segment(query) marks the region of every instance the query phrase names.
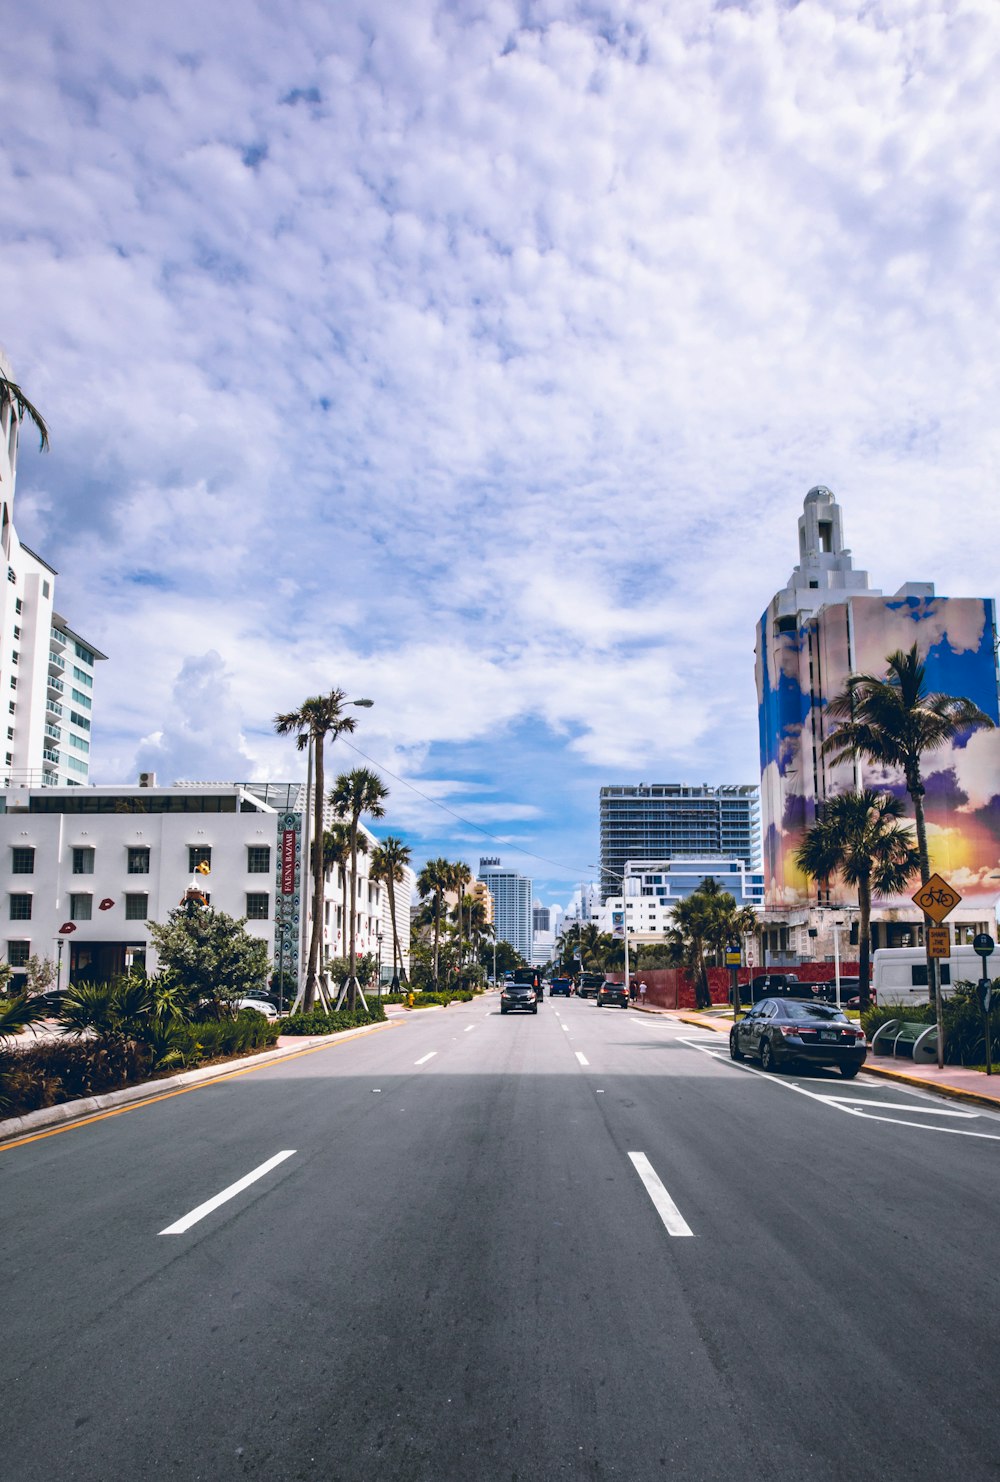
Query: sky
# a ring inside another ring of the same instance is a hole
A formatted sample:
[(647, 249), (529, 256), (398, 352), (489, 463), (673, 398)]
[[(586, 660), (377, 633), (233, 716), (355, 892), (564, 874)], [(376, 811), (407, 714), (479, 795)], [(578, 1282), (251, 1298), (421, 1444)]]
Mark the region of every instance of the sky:
[(631, 0), (335, 1), (325, 4), (35, 0), (6, 31), (0, 95), (0, 344), (52, 434), (48, 454), (23, 436), (14, 516), (19, 536), (58, 570), (57, 609), (103, 652), (94, 711), (92, 781), (256, 780), (300, 777), (302, 756), (273, 730), (273, 716), (333, 687), (375, 701), (327, 757), (328, 774), (375, 763), (391, 791), (379, 830), (403, 835), (415, 859), (496, 856), (533, 877), (539, 898), (561, 904), (598, 859), (598, 788), (625, 782), (747, 783), (760, 780), (753, 670), (755, 623), (797, 560), (797, 520), (811, 485), (834, 489), (856, 563), (887, 593), (909, 580), (933, 580), (941, 594), (994, 596), (997, 542), (1000, 7), (992, 0)]

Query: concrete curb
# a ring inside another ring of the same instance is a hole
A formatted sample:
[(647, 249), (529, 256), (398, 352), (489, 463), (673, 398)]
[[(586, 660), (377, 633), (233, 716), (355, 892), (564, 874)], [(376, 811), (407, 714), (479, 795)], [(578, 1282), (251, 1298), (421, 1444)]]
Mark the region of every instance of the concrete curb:
[(303, 1037), (295, 1044), (281, 1046), (271, 1050), (153, 1080), (97, 1096), (69, 1101), (0, 1122), (0, 1144), (37, 1131), (82, 1119), (99, 1112), (155, 1098), (171, 1091), (184, 1089), (246, 1069), (253, 1068), (301, 1053), (307, 1049), (328, 1045), (391, 1027), (393, 1020), (360, 1026), (330, 1035)]

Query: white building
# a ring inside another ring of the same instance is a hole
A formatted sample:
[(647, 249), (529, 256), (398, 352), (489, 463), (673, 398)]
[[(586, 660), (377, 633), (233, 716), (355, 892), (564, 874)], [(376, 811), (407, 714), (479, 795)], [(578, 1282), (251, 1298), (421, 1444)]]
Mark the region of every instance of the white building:
[[(149, 938), (148, 921), (164, 922), (194, 880), (211, 906), (247, 921), (246, 930), (266, 942), (276, 973), (292, 997), (304, 947), (303, 899), (310, 882), (303, 878), (301, 784), (182, 784), (159, 788), (150, 776), (147, 786), (10, 788), (0, 791), (0, 908), (6, 929), (0, 946), (4, 958), (18, 971), (33, 955), (59, 964), (61, 982), (89, 978), (100, 982), (122, 973), (131, 962), (155, 972), (158, 956)], [(358, 884), (358, 952), (378, 952), (380, 935), (384, 959), (391, 963), (391, 937), (386, 942), (387, 892), (363, 873)], [(330, 873), (325, 904), (325, 955), (343, 955), (340, 882)], [(397, 927), (402, 943), (409, 943), (409, 900), (406, 885), (397, 889)], [(200, 864), (208, 864), (209, 874), (195, 874)]]
[(512, 869), (502, 867), (498, 858), (480, 858), (479, 877), (487, 886), (493, 901), (496, 939), (508, 942), (525, 961), (530, 961), (532, 952), (532, 881)]
[[(18, 539), (13, 520), (19, 426), (16, 405), (0, 395), (0, 530), (6, 579), (0, 587), (0, 703), (0, 717), (6, 728), (0, 784), (65, 787), (86, 784), (89, 774), (95, 664), (107, 656), (73, 630), (54, 608), (56, 571)], [(0, 374), (12, 380), (9, 364), (0, 353)]]

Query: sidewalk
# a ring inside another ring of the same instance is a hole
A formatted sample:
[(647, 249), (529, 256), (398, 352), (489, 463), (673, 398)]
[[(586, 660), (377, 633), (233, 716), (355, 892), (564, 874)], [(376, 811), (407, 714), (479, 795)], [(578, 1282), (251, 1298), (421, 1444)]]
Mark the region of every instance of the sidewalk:
[[(911, 1062), (895, 1060), (891, 1057), (869, 1055), (864, 1064), (864, 1072), (887, 1080), (930, 1091), (949, 1098), (991, 1109), (1000, 1110), (1000, 1069), (991, 1077), (979, 1071), (956, 1066), (914, 1066)], [(660, 1010), (659, 1012), (674, 1020), (727, 1034), (732, 1022), (728, 1009), (723, 1008), (719, 1012), (679, 1011)]]

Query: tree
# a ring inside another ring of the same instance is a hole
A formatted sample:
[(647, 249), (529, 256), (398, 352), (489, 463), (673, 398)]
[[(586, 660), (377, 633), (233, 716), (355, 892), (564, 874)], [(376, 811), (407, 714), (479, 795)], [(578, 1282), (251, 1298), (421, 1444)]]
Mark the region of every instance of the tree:
[[(839, 723), (823, 743), (823, 750), (834, 762), (862, 757), (876, 764), (901, 771), (914, 809), (922, 884), (931, 879), (923, 799), (922, 757), (945, 744), (980, 728), (993, 728), (994, 721), (969, 699), (926, 690), (926, 669), (915, 642), (907, 652), (897, 650), (886, 658), (887, 671), (884, 677), (860, 674), (849, 675), (845, 690), (829, 704), (827, 714)], [(936, 961), (929, 961), (929, 995), (937, 1006), (938, 1062), (943, 1065), (944, 1037)], [(925, 932), (933, 922), (925, 912)]]
[(389, 791), (377, 774), (366, 768), (357, 768), (348, 773), (339, 775), (328, 799), (338, 815), (349, 820), (350, 840), (350, 910), (348, 1004), (351, 1010), (355, 1010), (357, 999), (356, 912), (358, 839), (362, 815), (377, 819), (384, 815), (382, 804)]
[(436, 985), (438, 979), (439, 967), (441, 910), (444, 893), (450, 886), (452, 866), (446, 859), (440, 857), (428, 861), (418, 876), (417, 885), (421, 896), (431, 896), (433, 901), (433, 918), (434, 937), (432, 979)]
[(859, 914), (859, 993), (862, 1010), (869, 1003), (870, 920), (873, 895), (897, 895), (920, 867), (920, 855), (911, 829), (898, 823), (904, 812), (900, 799), (868, 789), (842, 793), (825, 801), (816, 823), (808, 830), (796, 855), (796, 862), (807, 875), (821, 884), (835, 875), (857, 891)]
[(711, 1007), (711, 995), (707, 971), (706, 954), (717, 950), (739, 933), (736, 926), (736, 914), (739, 909), (732, 894), (722, 890), (715, 878), (707, 877), (686, 897), (679, 900), (673, 910), (673, 924), (666, 933), (667, 942), (676, 963), (692, 969), (695, 979), (696, 1004), (700, 1008)]
[(926, 665), (920, 660), (916, 643), (907, 652), (897, 651), (886, 657), (887, 672), (884, 677), (860, 674), (849, 675), (845, 690), (828, 704), (827, 714), (839, 723), (823, 743), (822, 750), (834, 762), (861, 757), (874, 763), (901, 771), (914, 809), (922, 884), (931, 878), (923, 801), (922, 756), (974, 730), (995, 727), (992, 719), (968, 698), (926, 692)]
[(451, 887), (456, 893), (455, 917), (457, 925), (457, 969), (459, 978), (461, 977), (463, 961), (463, 928), (466, 885), (470, 883), (473, 877), (468, 865), (460, 860), (451, 866)]
[(248, 989), (266, 989), (269, 966), (267, 944), (245, 931), (245, 918), (237, 919), (208, 907), (189, 902), (169, 912), (166, 923), (148, 922), (149, 935), (157, 950), (162, 972), (169, 984), (182, 991), (192, 1005), (210, 1004), (220, 1018), (226, 1012), (231, 1001), (242, 997)]
[(26, 417), (33, 422), (40, 437), (40, 450), (47, 450), (49, 446), (49, 434), (46, 424), (38, 410), (33, 406), (19, 386), (0, 373), (0, 407), (10, 407), (19, 421), (23, 422)]
[[(324, 876), (334, 869), (338, 870), (341, 901), (342, 950), (347, 939), (348, 905), (347, 900), (350, 857), (350, 830), (348, 825), (342, 822), (335, 822), (324, 834), (323, 849)], [(357, 842), (357, 854), (367, 854), (369, 850), (368, 837), (359, 831)]]
[[(296, 748), (301, 751), (311, 748), (314, 774), (314, 812), (312, 834), (314, 842), (323, 838), (324, 779), (324, 744), (328, 737), (334, 739), (341, 734), (353, 732), (356, 726), (356, 718), (342, 715), (347, 693), (335, 688), (329, 694), (309, 698), (295, 711), (276, 715), (274, 719), (275, 730), (279, 735), (296, 734)], [(314, 1005), (323, 931), (324, 873), (322, 848), (313, 849), (313, 895), (312, 920), (303, 1006), (307, 1013)]]
[(399, 965), (399, 978), (402, 983), (406, 983), (406, 972), (398, 935), (395, 900), (395, 885), (404, 881), (406, 867), (410, 864), (411, 852), (401, 839), (388, 834), (373, 853), (370, 870), (373, 878), (385, 882), (388, 894), (393, 944), (393, 981), (397, 978), (397, 958)]

